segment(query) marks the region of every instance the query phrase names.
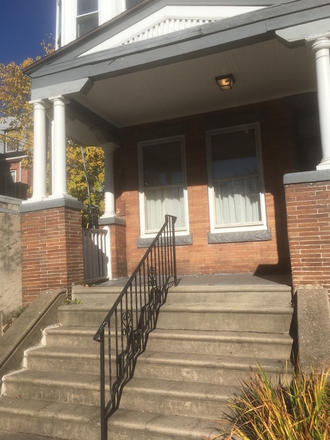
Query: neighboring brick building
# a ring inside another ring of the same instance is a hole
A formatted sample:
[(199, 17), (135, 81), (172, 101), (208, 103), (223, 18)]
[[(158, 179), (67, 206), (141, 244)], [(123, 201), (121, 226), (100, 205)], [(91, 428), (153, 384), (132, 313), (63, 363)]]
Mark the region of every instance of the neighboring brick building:
[(2, 118), (0, 121), (0, 195), (26, 200), (28, 196), (28, 191), (32, 184), (32, 175), (31, 171), (22, 165), (22, 161), (26, 156), (24, 150), (24, 146), (21, 142), (15, 141), (14, 131), (10, 124), (14, 118)]
[[(58, 44), (63, 46), (53, 54), (27, 68), (26, 73), (31, 77), (35, 122), (33, 198), (21, 207), (28, 224), (37, 211), (45, 216), (48, 209), (79, 210), (79, 205), (66, 193), (65, 150), (66, 134), (82, 144), (102, 146), (105, 152), (106, 180), (105, 211), (99, 225), (111, 227), (112, 277), (131, 274), (162, 222), (166, 213), (177, 216), (177, 253), (178, 271), (182, 274), (249, 273), (265, 274), (289, 272), (292, 264), (293, 284), (314, 282), (329, 287), (330, 271), (325, 253), (309, 248), (317, 257), (302, 268), (307, 261), (303, 254), (297, 259), (296, 255), (306, 246), (295, 222), (314, 218), (309, 193), (301, 192), (309, 199), (299, 198), (300, 185), (322, 187), (313, 197), (320, 197), (317, 218), (325, 220), (317, 239), (324, 242), (328, 226), (326, 169), (330, 169), (330, 91), (327, 85), (330, 81), (328, 24), (330, 20), (330, 6), (326, 0), (315, 2), (311, 0), (289, 1), (243, 1), (151, 0), (127, 2), (120, 0), (109, 2), (74, 2), (62, 1), (57, 17), (67, 17), (66, 22), (58, 20)], [(54, 114), (50, 170), (51, 196), (46, 195), (46, 115)], [(67, 223), (54, 224), (53, 234), (65, 234)], [(313, 184), (303, 183), (307, 172), (316, 169)], [(297, 186), (291, 174), (296, 172), (303, 173)], [(301, 271), (315, 273), (310, 277), (300, 278)], [(31, 245), (28, 234), (23, 248), (28, 250)], [(69, 281), (81, 281), (80, 272)], [(317, 233), (312, 227), (305, 234)], [(305, 217), (294, 213), (305, 211)], [(283, 175), (288, 175), (284, 188)]]

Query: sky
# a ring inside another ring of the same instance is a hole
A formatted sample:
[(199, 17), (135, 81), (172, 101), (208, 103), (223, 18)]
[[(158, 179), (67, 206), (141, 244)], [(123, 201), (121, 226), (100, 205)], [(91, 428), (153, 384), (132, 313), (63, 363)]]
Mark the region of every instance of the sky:
[(7, 64), (13, 61), (18, 64), (30, 57), (35, 59), (38, 55), (44, 55), (41, 43), (45, 38), (47, 34), (52, 34), (55, 38), (56, 0), (0, 0), (0, 63)]

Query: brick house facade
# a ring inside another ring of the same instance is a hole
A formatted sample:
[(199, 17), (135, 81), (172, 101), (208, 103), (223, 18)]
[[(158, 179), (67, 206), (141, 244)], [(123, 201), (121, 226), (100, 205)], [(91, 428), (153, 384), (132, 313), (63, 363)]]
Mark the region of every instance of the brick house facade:
[[(229, 4), (218, 0), (212, 0), (203, 6), (203, 20), (194, 23), (191, 16), (199, 2), (191, 0), (181, 2), (146, 0), (137, 4), (25, 70), (32, 80), (32, 100), (34, 104), (35, 126), (33, 198), (20, 209), (27, 218), (49, 209), (79, 210), (78, 204), (66, 193), (65, 158), (65, 135), (85, 145), (100, 145), (106, 153), (105, 213), (99, 221), (100, 227), (109, 226), (111, 233), (111, 261), (113, 278), (131, 274), (160, 225), (164, 213), (177, 215), (177, 252), (178, 272), (183, 274), (250, 273), (260, 274), (289, 273), (292, 265), (293, 285), (308, 282), (326, 284), (327, 263), (322, 261), (325, 254), (315, 251), (324, 269), (324, 277), (317, 271), (312, 278), (298, 278), (306, 259), (296, 260), (297, 249), (305, 245), (295, 233), (294, 223), (302, 218), (291, 211), (303, 211), (306, 202), (291, 194), (304, 185), (305, 173), (317, 169), (314, 185), (321, 185), (318, 219), (326, 217), (327, 184), (317, 182), (330, 167), (330, 140), (328, 118), (330, 111), (330, 94), (326, 85), (330, 77), (328, 25), (330, 7), (325, 0), (315, 4), (310, 0), (289, 1), (281, 4), (266, 0), (261, 8), (257, 2), (234, 2), (237, 9), (233, 15), (219, 18)], [(51, 196), (46, 196), (46, 116), (53, 121), (50, 176), (54, 181)], [(69, 275), (72, 262), (67, 261), (63, 282), (80, 282), (81, 274)], [(291, 176), (298, 171), (304, 176), (296, 188), (292, 176), (283, 185), (283, 175)], [(53, 232), (64, 235), (67, 225), (64, 221), (54, 226)], [(227, 91), (221, 91), (216, 83), (225, 77)], [(169, 12), (173, 14), (173, 30), (166, 27)], [(67, 256), (76, 245), (72, 242), (67, 249)], [(237, 12), (242, 5), (253, 9)], [(181, 15), (180, 27), (176, 28), (179, 11)], [(31, 245), (27, 236), (24, 250)], [(102, 16), (102, 1), (98, 13)], [(79, 228), (77, 217), (74, 224)]]

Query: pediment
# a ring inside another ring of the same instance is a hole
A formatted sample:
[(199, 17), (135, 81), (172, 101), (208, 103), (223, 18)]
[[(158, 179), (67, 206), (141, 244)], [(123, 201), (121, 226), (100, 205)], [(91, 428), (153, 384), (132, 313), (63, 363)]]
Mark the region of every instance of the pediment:
[(140, 19), (117, 33), (106, 40), (83, 53), (79, 56), (85, 56), (93, 54), (116, 47), (165, 35), (178, 31), (216, 21), (257, 10), (263, 8), (252, 6), (188, 6), (166, 5), (157, 11)]

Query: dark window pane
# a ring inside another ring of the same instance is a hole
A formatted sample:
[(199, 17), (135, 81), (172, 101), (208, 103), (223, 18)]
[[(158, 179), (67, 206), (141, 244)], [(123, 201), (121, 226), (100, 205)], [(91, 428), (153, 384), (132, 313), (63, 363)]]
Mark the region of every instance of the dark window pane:
[(78, 0), (77, 10), (77, 14), (78, 16), (92, 12), (98, 11), (98, 0)]
[(213, 178), (218, 179), (231, 177), (258, 174), (255, 140), (255, 133), (252, 129), (233, 132), (223, 133), (212, 136), (212, 156)]
[(181, 141), (176, 141), (174, 142), (169, 142), (161, 144), (144, 146), (143, 149), (144, 182), (144, 187), (178, 184), (182, 184), (183, 182), (181, 147)]
[(77, 18), (77, 37), (81, 37), (81, 36), (86, 34), (94, 29), (98, 26), (98, 13), (80, 17)]

